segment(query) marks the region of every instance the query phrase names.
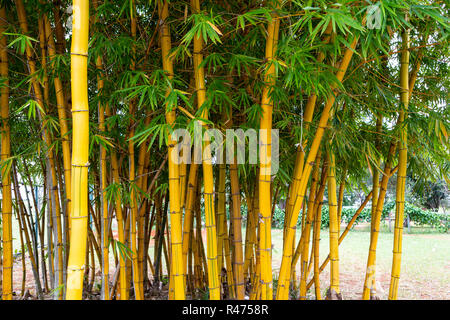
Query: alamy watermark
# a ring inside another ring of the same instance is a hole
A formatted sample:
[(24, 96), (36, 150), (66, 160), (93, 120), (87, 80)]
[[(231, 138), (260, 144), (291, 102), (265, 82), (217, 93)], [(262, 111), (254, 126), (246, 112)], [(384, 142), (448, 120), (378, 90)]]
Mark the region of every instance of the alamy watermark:
[[(210, 129), (204, 130), (200, 123), (194, 123), (194, 131), (192, 134), (188, 129), (181, 128), (174, 130), (171, 135), (172, 140), (176, 142), (170, 154), (172, 161), (177, 164), (183, 163), (188, 164), (192, 163), (199, 164), (207, 160), (213, 164), (241, 164), (260, 165), (260, 170), (265, 170), (267, 175), (275, 175), (279, 169), (279, 129), (262, 129), (258, 130), (252, 129), (227, 129), (224, 133), (217, 129)], [(248, 152), (248, 161), (245, 159)]]

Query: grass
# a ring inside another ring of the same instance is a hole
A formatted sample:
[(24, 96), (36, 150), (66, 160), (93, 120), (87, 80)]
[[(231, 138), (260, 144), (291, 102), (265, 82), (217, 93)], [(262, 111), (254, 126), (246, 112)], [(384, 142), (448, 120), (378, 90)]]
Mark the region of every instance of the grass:
[[(450, 299), (450, 234), (438, 233), (430, 228), (421, 228), (413, 227), (410, 234), (404, 229), (401, 276), (399, 290), (399, 299)], [(340, 284), (344, 299), (360, 299), (362, 294), (370, 237), (370, 226), (362, 225), (350, 232), (339, 247), (340, 271)], [(389, 289), (392, 259), (393, 233), (390, 233), (387, 226), (383, 226), (379, 236), (377, 252), (377, 279), (379, 286), (378, 295), (383, 299), (387, 299)], [(282, 249), (282, 230), (273, 230), (273, 271), (278, 274), (281, 261)], [(329, 252), (329, 240), (328, 229), (321, 231), (320, 254), (320, 264), (326, 258)], [(329, 264), (320, 276), (323, 297), (329, 284)], [(310, 294), (314, 295), (314, 287), (311, 287)], [(299, 276), (299, 263), (296, 270)], [(296, 240), (300, 237), (299, 231)]]
[[(450, 299), (450, 233), (438, 233), (435, 229), (413, 226), (410, 233), (404, 228), (401, 276), (399, 290), (399, 299)], [(340, 265), (340, 286), (344, 299), (361, 299), (370, 238), (370, 225), (362, 224), (355, 227), (347, 236), (339, 247)], [(393, 234), (389, 232), (388, 226), (383, 224), (379, 237), (377, 252), (377, 280), (379, 287), (378, 293), (381, 299), (387, 299), (389, 288), (392, 259)], [(273, 275), (278, 276), (282, 254), (282, 230), (273, 229), (272, 233), (273, 249)], [(329, 244), (328, 229), (321, 230), (320, 255), (320, 264), (326, 258), (329, 252)], [(329, 284), (329, 264), (320, 275), (322, 296), (324, 297)], [(15, 290), (20, 291), (21, 275), (21, 261), (15, 261)], [(20, 250), (20, 243), (17, 223), (14, 223), (13, 233), (15, 250)], [(34, 292), (33, 276), (28, 265), (27, 276), (27, 288)], [(314, 285), (309, 292), (309, 298), (314, 299)], [(114, 272), (113, 258), (111, 257), (110, 273)], [(154, 249), (152, 244), (149, 249), (152, 259)], [(297, 276), (299, 276), (299, 264), (297, 264)], [(297, 242), (301, 232), (297, 232)], [(162, 256), (164, 267), (166, 262)], [(245, 234), (245, 227), (242, 233)], [(341, 229), (345, 228), (344, 224)]]

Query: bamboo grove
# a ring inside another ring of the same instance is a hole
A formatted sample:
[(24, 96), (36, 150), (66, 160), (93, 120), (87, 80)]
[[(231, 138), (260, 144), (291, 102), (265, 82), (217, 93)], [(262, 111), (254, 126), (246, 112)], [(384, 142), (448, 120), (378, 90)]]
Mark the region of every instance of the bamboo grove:
[[(396, 182), (395, 226), (389, 299), (397, 299), (401, 273), (402, 242), (406, 176), (422, 181), (441, 179), (449, 182), (448, 33), (447, 1), (404, 0), (360, 1), (293, 1), (109, 0), (2, 0), (0, 9), (1, 137), (1, 295), (5, 301), (25, 295), (26, 268), (31, 268), (37, 299), (84, 299), (94, 296), (104, 300), (183, 299), (346, 299), (339, 285), (339, 247), (365, 206), (371, 209), (371, 229), (364, 288), (355, 288), (363, 299), (378, 299), (375, 282), (377, 245), (388, 183)], [(272, 173), (275, 146), (271, 134), (261, 134), (257, 164), (251, 164), (248, 144), (244, 162), (233, 152), (228, 163), (217, 164), (218, 150), (213, 148), (216, 137), (203, 140), (201, 161), (194, 161), (194, 146), (185, 142), (178, 156), (185, 161), (177, 162), (171, 157), (178, 142), (171, 133), (178, 128), (186, 128), (192, 133), (197, 126), (206, 136), (210, 129), (218, 129), (225, 142), (227, 129), (279, 130), (278, 172)], [(366, 196), (345, 229), (341, 227), (344, 192), (352, 189), (364, 190)], [(274, 210), (284, 202), (283, 246), (275, 248), (272, 239)], [(329, 258), (319, 260), (320, 232), (329, 232)], [(321, 287), (319, 274), (329, 267), (329, 287)], [(329, 230), (321, 228), (322, 209), (328, 206)], [(279, 266), (273, 265), (273, 249), (283, 252)], [(21, 275), (13, 262), (18, 251), (22, 257)], [(20, 237), (13, 241), (13, 228)]]

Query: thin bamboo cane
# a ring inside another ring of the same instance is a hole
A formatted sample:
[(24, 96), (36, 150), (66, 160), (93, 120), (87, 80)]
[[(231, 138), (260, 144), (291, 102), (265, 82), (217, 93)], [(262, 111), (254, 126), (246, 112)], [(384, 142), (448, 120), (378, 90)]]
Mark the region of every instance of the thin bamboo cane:
[(329, 217), (329, 231), (330, 253), (331, 266), (330, 275), (330, 283), (329, 294), (327, 294), (327, 299), (331, 300), (335, 299), (342, 300), (342, 296), (340, 292), (339, 283), (339, 261), (338, 240), (339, 236), (338, 223), (337, 200), (336, 193), (336, 179), (335, 174), (336, 170), (335, 163), (335, 156), (331, 150), (327, 150), (327, 155), (329, 164), (328, 171), (328, 195)]
[[(69, 129), (67, 121), (66, 108), (66, 101), (62, 82), (58, 76), (54, 76), (54, 83), (55, 91), (57, 102), (57, 109), (61, 135), (63, 156), (64, 174), (64, 178), (65, 184), (64, 184), (67, 209), (66, 210), (67, 215), (70, 217), (71, 207), (71, 156), (69, 136)], [(56, 47), (49, 19), (45, 14), (43, 18), (45, 29), (45, 34), (48, 44), (48, 53), (50, 58), (50, 62), (54, 64), (54, 59), (56, 54), (55, 47)], [(69, 220), (69, 235), (70, 233), (70, 218)]]
[(90, 246), (89, 244), (90, 257), (91, 265), (89, 269), (90, 273), (89, 271), (88, 291), (90, 293), (92, 293), (92, 291), (95, 279), (95, 272), (96, 266), (94, 252), (94, 244), (93, 239), (94, 241), (94, 237), (92, 234), (91, 241), (89, 241)]
[[(183, 192), (187, 194), (181, 196), (183, 204), (185, 204), (185, 214), (183, 228), (183, 264), (186, 274), (186, 262), (187, 256), (189, 249), (189, 241), (193, 226), (193, 219), (194, 215), (193, 210), (194, 205), (195, 193), (197, 189), (197, 183), (198, 165), (195, 161), (191, 161), (189, 168), (189, 174), (187, 183), (187, 187), (185, 187)], [(192, 91), (194, 91), (195, 81), (195, 76), (190, 78), (190, 89), (192, 86)], [(188, 154), (183, 154), (183, 162), (188, 162)], [(180, 175), (180, 184), (182, 184), (182, 179)]]
[[(12, 223), (12, 208), (11, 185), (11, 177), (10, 170), (6, 170), (8, 166), (5, 166), (1, 173), (2, 181), (2, 204), (1, 208), (2, 214), (2, 264), (2, 299), (7, 300), (12, 300), (13, 283), (12, 279), (13, 269)], [(1, 106), (1, 159), (2, 163), (10, 158), (11, 154), (10, 141), (9, 110), (9, 89), (8, 66), (7, 43), (5, 33), (7, 26), (6, 9), (4, 6), (0, 8), (0, 74), (4, 82), (0, 90), (1, 94), (0, 100)]]
[[(261, 284), (260, 280), (261, 274), (261, 268), (260, 251), (256, 249), (256, 261), (255, 272), (252, 284), (252, 290), (250, 294), (250, 300), (260, 300), (261, 296)], [(260, 228), (257, 228), (257, 236), (256, 234), (257, 247), (259, 246), (260, 236)]]
[[(119, 189), (115, 196), (115, 203), (116, 217), (118, 229), (118, 236), (120, 244), (125, 244), (124, 219), (122, 209), (122, 202), (121, 193)], [(119, 264), (120, 272), (119, 276), (120, 286), (120, 300), (127, 300), (128, 284), (126, 278), (126, 259), (125, 254), (121, 252), (120, 255)], [(117, 156), (116, 152), (113, 150), (111, 150), (111, 165), (112, 179), (115, 184), (120, 185), (119, 168)], [(105, 112), (108, 117), (110, 114), (110, 110), (106, 104)]]
[(15, 196), (17, 203), (17, 216), (20, 221), (21, 219), (22, 230), (25, 238), (25, 242), (27, 247), (28, 254), (35, 282), (36, 288), (36, 294), (39, 299), (43, 300), (43, 295), (42, 288), (39, 277), (36, 260), (36, 252), (33, 251), (32, 242), (30, 239), (31, 228), (29, 229), (26, 222), (26, 211), (25, 206), (21, 197), (19, 190), (19, 184), (17, 176), (17, 171), (13, 163), (13, 170), (14, 190)]
[[(209, 298), (212, 300), (220, 300), (220, 286), (219, 279), (220, 273), (218, 269), (217, 254), (217, 236), (214, 205), (214, 192), (213, 173), (211, 159), (210, 143), (205, 143), (203, 147), (202, 163), (204, 186), (205, 219), (207, 231), (207, 247)], [(203, 40), (202, 35), (198, 34), (194, 36), (194, 49), (193, 56), (194, 64), (195, 86), (197, 97), (198, 110), (202, 107), (206, 99), (206, 94), (204, 70), (201, 66), (203, 59)], [(191, 0), (192, 11), (198, 14), (200, 11), (200, 0)], [(202, 113), (201, 118), (207, 120), (208, 118), (208, 110), (205, 109)]]
[(338, 201), (337, 205), (338, 205), (337, 209), (338, 223), (338, 232), (340, 235), (340, 230), (342, 219), (342, 213), (344, 194), (346, 184), (347, 166), (346, 164), (342, 173), (341, 182), (339, 186), (339, 190), (338, 197), (337, 201)]
[(87, 89), (87, 62), (89, 15), (89, 1), (85, 0), (73, 0), (72, 46), (71, 51), (71, 73), (73, 136), (73, 141), (72, 145), (77, 146), (72, 155), (72, 197), (73, 205), (71, 214), (72, 224), (72, 231), (70, 237), (70, 251), (69, 255), (67, 279), (67, 288), (66, 299), (71, 300), (81, 300), (83, 288), (83, 275), (86, 252), (88, 208), (87, 201), (88, 189), (87, 180), (89, 161), (88, 163), (89, 140), (89, 113)]
[[(301, 182), (298, 188), (292, 214), (286, 234), (285, 246), (283, 249), (283, 255), (277, 293), (277, 299), (287, 299), (290, 271), (292, 256), (292, 241), (296, 223), (303, 201), (307, 185), (312, 168), (313, 159), (316, 157), (329, 117), (331, 108), (334, 103), (336, 98), (335, 93), (328, 97), (328, 98), (321, 116), (316, 133), (309, 152), (301, 177)], [(355, 37), (350, 46), (345, 52), (336, 76), (339, 81), (342, 81), (352, 57), (358, 41), (358, 37)]]
[(21, 253), (22, 265), (22, 279), (21, 296), (23, 296), (25, 291), (26, 275), (26, 268), (25, 253), (25, 249), (23, 233), (25, 232), (18, 212), (17, 211), (16, 218), (19, 224), (20, 236)]
[(242, 223), (241, 225), (242, 218), (240, 208), (241, 204), (240, 197), (241, 197), (240, 193), (238, 175), (238, 168), (236, 162), (236, 158), (234, 158), (232, 165), (231, 163), (229, 169), (230, 173), (231, 187), (231, 191), (233, 204), (232, 210), (233, 228), (234, 234), (233, 241), (234, 253), (233, 266), (234, 276), (236, 291), (236, 298), (239, 300), (243, 300), (245, 296), (245, 288), (243, 264), (242, 231)]
[[(101, 226), (102, 234), (101, 238), (102, 248), (102, 259), (103, 263), (102, 274), (102, 300), (110, 300), (109, 290), (109, 231), (110, 233), (109, 225), (108, 204), (106, 188), (107, 186), (107, 151), (104, 146), (100, 145), (99, 157), (100, 167), (100, 177), (101, 211), (102, 215)], [(98, 56), (96, 59), (96, 67), (99, 73), (97, 79), (97, 87), (100, 94), (102, 94), (104, 83), (102, 71), (103, 71), (103, 64), (102, 57)], [(99, 100), (98, 109), (98, 115), (99, 129), (100, 133), (105, 132), (105, 105)], [(96, 10), (97, 1), (93, 1)]]
[[(408, 101), (410, 100), (412, 96), (415, 83), (417, 78), (417, 74), (420, 68), (422, 62), (423, 56), (423, 50), (420, 50), (419, 54), (418, 55), (416, 64), (414, 68), (408, 76)], [(372, 279), (372, 285), (370, 289), (370, 292), (372, 296), (372, 298), (375, 298), (375, 288), (374, 286), (375, 282), (375, 278), (374, 271), (375, 273), (374, 269), (371, 275)], [(429, 35), (428, 36), (428, 32), (424, 37), (423, 43), (424, 42), (425, 44), (427, 40)], [(367, 293), (363, 293), (363, 298), (369, 299), (367, 297)], [(377, 230), (375, 229), (372, 224), (372, 230), (375, 231)], [(373, 263), (375, 266), (375, 258), (373, 258)], [(400, 115), (399, 118), (397, 122), (398, 123), (400, 119)], [(397, 166), (395, 170), (399, 168)], [(391, 172), (391, 175), (393, 175), (393, 172)], [(372, 219), (373, 222), (376, 219)], [(392, 144), (391, 142), (391, 146), (392, 148)], [(376, 253), (371, 253), (374, 254)], [(367, 288), (366, 291), (368, 290)]]
[[(142, 199), (138, 214), (138, 228), (137, 232), (138, 244), (138, 263), (140, 274), (140, 280), (144, 283), (139, 287), (144, 291), (144, 287), (148, 279), (147, 265), (145, 256), (148, 256), (148, 241), (146, 241), (146, 235), (145, 231), (148, 226), (147, 221), (148, 223), (149, 214), (147, 214), (148, 205), (148, 201), (146, 197), (141, 197)], [(147, 141), (144, 141), (140, 146), (138, 154), (137, 183), (138, 190), (145, 190), (148, 180), (148, 175), (143, 173), (145, 170), (149, 171), (150, 163), (150, 153), (148, 152)], [(150, 112), (148, 111), (143, 125), (146, 127), (150, 124)], [(144, 292), (140, 293), (143, 297)]]
[(43, 19), (43, 17), (39, 17), (38, 20), (39, 43), (39, 45), (41, 49), (41, 64), (43, 73), (42, 77), (43, 95), (44, 101), (47, 106), (49, 105), (49, 89), (47, 58), (47, 51), (45, 31), (45, 23)]
[[(41, 270), (44, 288), (43, 291), (49, 291), (48, 287), (47, 274), (47, 270), (45, 261), (44, 244), (45, 243), (44, 238), (45, 218), (45, 214), (43, 214), (41, 220), (41, 225), (38, 218), (38, 216), (40, 211), (38, 206), (37, 197), (34, 192), (31, 192), (35, 211), (36, 215), (36, 219), (35, 223), (39, 236), (39, 240), (41, 244), (40, 249), (40, 262), (41, 266), (40, 270)], [(22, 166), (25, 172), (25, 176), (29, 185), (29, 186), (33, 186), (33, 182), (32, 182), (30, 173), (26, 161), (22, 158)], [(37, 247), (37, 238), (35, 242), (36, 247), (35, 252), (36, 250), (36, 259), (39, 260), (39, 255)], [(28, 197), (28, 190), (27, 195)], [(31, 206), (30, 211), (31, 213)]]
[(218, 239), (217, 243), (218, 253), (218, 269), (222, 271), (225, 265), (224, 254), (224, 237), (226, 236), (223, 232), (223, 224), (226, 220), (226, 216), (224, 220), (222, 216), (226, 215), (225, 191), (226, 185), (226, 164), (219, 164), (218, 172), (217, 187), (217, 199), (218, 197), (217, 206), (217, 214), (216, 218), (217, 222), (217, 235)]
[(395, 144), (391, 143), (389, 150), (388, 155), (385, 166), (384, 173), (380, 185), (380, 189), (377, 202), (377, 205), (373, 219), (372, 229), (369, 249), (369, 253), (368, 257), (366, 274), (363, 292), (363, 299), (367, 301), (370, 297), (370, 292), (373, 281), (372, 279), (375, 275), (375, 270), (376, 250), (378, 239), (379, 229), (382, 211), (384, 203), (387, 190), (387, 186), (390, 175), (392, 163), (392, 159), (395, 152), (396, 146)]
[(321, 204), (317, 208), (315, 213), (313, 233), (313, 239), (314, 243), (313, 246), (314, 258), (313, 256), (314, 264), (314, 274), (313, 278), (315, 286), (315, 294), (316, 300), (321, 300), (320, 282), (319, 275), (320, 274), (319, 267), (319, 257), (320, 241), (321, 223), (322, 209)]
[(53, 229), (53, 223), (51, 215), (52, 209), (52, 203), (50, 193), (51, 195), (50, 186), (51, 184), (49, 170), (48, 166), (44, 166), (42, 161), (41, 167), (45, 173), (44, 178), (45, 178), (44, 189), (44, 193), (46, 198), (48, 219), (47, 220), (47, 252), (49, 269), (50, 287), (53, 288), (55, 287), (54, 280), (55, 282), (54, 273), (54, 244), (52, 239)]
[[(142, 289), (145, 291), (150, 285), (150, 281), (148, 277), (148, 261), (151, 261), (148, 250), (150, 238), (150, 233), (154, 220), (154, 207), (150, 210), (151, 204), (151, 201), (145, 197), (143, 197), (141, 205), (139, 209), (138, 232), (138, 261), (141, 279), (143, 282)], [(138, 186), (142, 191), (148, 184), (148, 175), (143, 175), (144, 170), (150, 173), (150, 153), (146, 153), (147, 147), (147, 143), (143, 143), (139, 151), (138, 170), (138, 175), (141, 175), (141, 178), (138, 178)], [(143, 166), (141, 164), (141, 154), (144, 154), (145, 157)], [(151, 262), (150, 267), (153, 271), (153, 266)], [(152, 212), (151, 217), (150, 214), (151, 210)]]
[(66, 50), (66, 44), (65, 33), (63, 25), (63, 22), (61, 18), (61, 3), (57, 0), (53, 0), (54, 4), (53, 8), (53, 12), (55, 27), (55, 33), (57, 41), (56, 44), (56, 49), (59, 55), (60, 54), (64, 54)]
[(193, 211), (195, 199), (195, 193), (197, 189), (198, 177), (197, 179), (198, 169), (198, 165), (194, 163), (191, 163), (189, 171), (188, 184), (186, 192), (187, 193), (186, 200), (186, 207), (183, 228), (183, 264), (185, 267), (189, 248), (189, 238), (192, 231), (194, 213)]
[(92, 245), (92, 249), (96, 256), (98, 261), (99, 261), (100, 269), (102, 266), (102, 259), (101, 250), (99, 245), (97, 241), (93, 231), (90, 225), (88, 225), (88, 238)]
[[(379, 179), (380, 174), (378, 168), (380, 165), (380, 159), (376, 159), (376, 165), (373, 166), (373, 186), (372, 190), (373, 193), (371, 211), (371, 230), (374, 230), (374, 225), (379, 192)], [(380, 136), (382, 128), (382, 123), (383, 119), (381, 114), (377, 116), (376, 128), (378, 135), (376, 136), (375, 145), (378, 151), (381, 151), (381, 145)], [(377, 278), (373, 277), (372, 282), (370, 293), (371, 297), (375, 298), (376, 292), (375, 293), (376, 287), (376, 279)]]
[[(221, 225), (222, 228), (220, 232), (223, 236), (223, 243), (224, 257), (227, 275), (229, 294), (230, 298), (236, 298), (235, 286), (235, 282), (233, 274), (233, 266), (232, 261), (233, 261), (231, 252), (232, 250), (231, 239), (228, 231), (227, 216), (225, 211), (225, 214), (221, 215), (222, 220)], [(222, 204), (225, 208), (225, 197), (221, 200), (223, 200), (223, 204)], [(231, 226), (230, 229), (231, 232)]]
[[(235, 155), (233, 155), (233, 159), (229, 167), (231, 190), (232, 208), (230, 218), (233, 223), (233, 250), (234, 254), (233, 265), (234, 283), (237, 300), (243, 300), (245, 296), (244, 261), (242, 242), (242, 227), (241, 204), (241, 196), (239, 182), (237, 160)], [(232, 111), (231, 108), (227, 117), (227, 122), (230, 127), (233, 125)]]
[(259, 246), (261, 265), (261, 291), (263, 300), (273, 300), (272, 260), (271, 219), (271, 187), (272, 183), (271, 179), (272, 149), (271, 151), (272, 137), (272, 114), (274, 103), (271, 97), (272, 88), (276, 82), (276, 73), (275, 66), (273, 62), (277, 48), (280, 21), (272, 14), (272, 20), (268, 23), (267, 30), (268, 31), (265, 50), (265, 57), (267, 64), (264, 76), (264, 84), (261, 100), (261, 105), (262, 111), (260, 119), (260, 153), (259, 190), (260, 213), (259, 219), (260, 239)]
[[(167, 217), (166, 211), (162, 209), (162, 195), (160, 196), (156, 196), (155, 200), (155, 204), (157, 213), (156, 223), (157, 229), (156, 227), (155, 242), (155, 251), (154, 249), (155, 254), (154, 258), (155, 264), (155, 274), (153, 278), (155, 284), (159, 285), (160, 278), (160, 274), (162, 274), (162, 267), (161, 258), (164, 241), (163, 241), (165, 225), (166, 225), (165, 221)], [(167, 194), (166, 197), (167, 199)]]
[(244, 277), (245, 281), (249, 281), (251, 265), (252, 261), (253, 243), (251, 243), (251, 231), (253, 227), (252, 219), (253, 211), (253, 198), (249, 193), (248, 189), (244, 183), (244, 191), (247, 207), (247, 214), (246, 229), (245, 236), (244, 259)]
[(315, 263), (314, 270), (314, 274), (313, 278), (315, 286), (315, 291), (316, 299), (319, 300), (321, 299), (320, 288), (320, 281), (319, 276), (320, 272), (317, 272), (317, 267), (318, 259), (320, 244), (320, 231), (322, 211), (323, 201), (324, 197), (324, 193), (328, 175), (329, 166), (329, 162), (328, 157), (324, 156), (324, 162), (322, 168), (321, 180), (320, 187), (315, 199), (314, 208), (315, 221), (313, 238), (314, 244)]
[[(106, 189), (107, 185), (107, 149), (102, 145), (100, 145), (99, 155), (100, 169), (100, 192), (101, 212), (102, 216), (101, 223), (101, 235), (102, 257), (102, 276), (101, 281), (102, 285), (101, 296), (102, 300), (110, 300), (109, 275), (109, 246), (110, 240), (109, 235), (111, 231), (110, 224), (107, 195)], [(98, 72), (97, 81), (97, 88), (101, 96), (104, 86), (103, 59), (99, 54), (96, 59), (96, 67)], [(99, 130), (102, 135), (105, 130), (105, 105), (100, 98), (98, 105), (98, 116)], [(94, 8), (97, 12), (98, 6), (98, 1), (93, 1)]]
[[(174, 298), (177, 300), (185, 300), (185, 283), (184, 279), (185, 271), (185, 263), (183, 263), (182, 222), (182, 214), (180, 206), (180, 187), (179, 166), (175, 161), (175, 148), (176, 142), (170, 133), (168, 140), (169, 170), (170, 212), (172, 259), (171, 257), (172, 267), (171, 275), (173, 278)], [(169, 79), (172, 79), (174, 75), (172, 58), (170, 57), (171, 43), (170, 30), (167, 21), (169, 14), (167, 1), (158, 1), (158, 12), (162, 25), (160, 26), (162, 59), (163, 61), (163, 67)], [(166, 121), (173, 129), (176, 119), (175, 106), (166, 105)], [(165, 95), (168, 96), (172, 89), (168, 88)]]
[(399, 150), (399, 167), (397, 176), (396, 195), (396, 207), (392, 266), (390, 286), (388, 300), (397, 300), (400, 275), (402, 247), (402, 238), (404, 218), (405, 195), (405, 191), (407, 167), (407, 125), (405, 124), (406, 114), (408, 109), (410, 88), (409, 87), (409, 65), (410, 55), (409, 50), (410, 42), (409, 29), (404, 29), (402, 33), (402, 49), (400, 65), (401, 97), (401, 102), (399, 116), (400, 133)]
[[(248, 235), (246, 235), (246, 239), (245, 258), (244, 270), (250, 269), (249, 272), (249, 278), (250, 284), (253, 284), (256, 268), (256, 262), (255, 251), (258, 246), (257, 238), (258, 216), (259, 206), (258, 201), (258, 193), (259, 185), (258, 181), (255, 181), (253, 194), (251, 204), (251, 210), (248, 210), (247, 222), (249, 225)], [(259, 176), (258, 169), (257, 170), (256, 176)], [(246, 246), (248, 242), (248, 247)]]
[[(305, 149), (308, 142), (306, 138), (297, 148), (296, 158), (294, 168), (294, 175), (293, 181), (289, 187), (289, 190), (286, 209), (287, 221), (289, 221), (294, 203), (295, 199), (294, 195), (298, 192), (297, 191), (303, 169), (305, 153), (304, 149)], [(305, 111), (303, 116), (304, 130), (308, 131), (312, 121), (317, 99), (317, 96), (314, 92), (308, 99), (305, 107)], [(325, 31), (324, 34), (323, 44), (325, 45), (329, 43), (331, 39), (331, 34), (333, 27), (332, 23), (330, 22)], [(325, 58), (324, 52), (319, 52), (317, 58), (317, 63), (322, 63)], [(286, 230), (287, 224), (285, 224), (284, 233)]]
[(193, 232), (190, 232), (189, 241), (188, 259), (187, 274), (187, 292), (189, 292), (193, 297), (194, 291), (194, 262), (194, 243)]
[[(373, 192), (371, 191), (366, 197), (362, 204), (360, 206), (355, 213), (352, 218), (349, 222), (339, 238), (338, 244), (340, 245), (344, 239), (345, 237), (351, 229), (355, 221), (356, 221), (360, 214), (363, 210), (368, 202), (372, 199)], [(328, 255), (318, 270), (318, 273), (322, 272), (325, 268), (330, 260), (330, 256)], [(308, 283), (307, 288), (307, 290), (309, 290), (313, 283), (313, 279)]]
[[(318, 189), (314, 197), (314, 202), (312, 205), (312, 212), (315, 217), (315, 213), (322, 204), (326, 186), (326, 181), (328, 166), (328, 162), (326, 156), (323, 163), (320, 177), (320, 181)], [(300, 239), (296, 250), (293, 259), (292, 269), (299, 258), (301, 253), (304, 251), (304, 247), (306, 243), (305, 239)], [(300, 283), (300, 299), (305, 301), (306, 297), (306, 293), (305, 284)], [(304, 266), (302, 272), (304, 279), (307, 279), (309, 273), (306, 267), (308, 250), (303, 254), (306, 256)], [(317, 164), (320, 165), (320, 159)], [(305, 233), (305, 230), (302, 230), (302, 233)], [(319, 181), (319, 178), (316, 179)]]
[[(137, 248), (137, 224), (138, 216), (137, 197), (136, 190), (137, 182), (135, 179), (136, 175), (135, 166), (135, 150), (133, 137), (135, 133), (135, 122), (133, 116), (135, 112), (135, 101), (133, 100), (129, 102), (130, 120), (129, 129), (128, 150), (129, 168), (130, 190), (130, 224), (131, 252), (133, 284), (136, 300), (143, 300), (143, 283), (141, 277), (141, 271), (139, 268)], [(131, 17), (131, 35), (134, 41), (136, 38), (136, 30), (137, 26), (136, 19), (137, 14), (134, 0), (131, 0), (130, 4), (131, 10), (130, 9)], [(134, 43), (132, 45), (131, 52), (132, 56), (130, 69), (135, 72), (136, 66), (136, 47)]]
[[(53, 154), (51, 137), (43, 120), (42, 112), (45, 111), (44, 99), (40, 85), (36, 77), (36, 66), (32, 49), (30, 45), (27, 45), (25, 49), (27, 64), (31, 77), (32, 86), (37, 103), (41, 106), (38, 113), (39, 119), (42, 123), (43, 127), (42, 134), (47, 150), (48, 161), (50, 169), (50, 173), (52, 184), (52, 206), (55, 219), (54, 224), (57, 247), (56, 255), (57, 261), (55, 268), (55, 275), (57, 278), (57, 287), (63, 286), (63, 267), (62, 236), (60, 210), (58, 188), (58, 184)], [(28, 26), (25, 8), (22, 0), (16, 0), (16, 5), (18, 18), (21, 30), (26, 34), (28, 33)], [(60, 290), (55, 290), (55, 299), (61, 299), (62, 297)]]
[[(300, 299), (302, 300), (306, 299), (306, 286), (307, 270), (306, 266), (308, 258), (309, 247), (310, 239), (310, 232), (311, 224), (314, 214), (314, 208), (315, 198), (317, 190), (317, 186), (319, 182), (319, 168), (321, 160), (321, 155), (320, 150), (317, 156), (316, 155), (314, 170), (313, 168), (312, 178), (309, 197), (308, 202), (308, 206), (306, 214), (306, 223), (302, 232), (302, 237), (299, 244), (301, 252), (301, 265), (300, 294)], [(294, 257), (292, 269), (294, 269), (296, 260)]]

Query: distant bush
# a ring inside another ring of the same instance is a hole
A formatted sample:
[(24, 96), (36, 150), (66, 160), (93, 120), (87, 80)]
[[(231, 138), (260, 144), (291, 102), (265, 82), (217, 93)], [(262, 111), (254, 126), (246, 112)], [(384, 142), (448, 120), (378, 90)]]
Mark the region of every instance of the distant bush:
[(418, 226), (428, 225), (432, 227), (437, 229), (442, 232), (447, 232), (450, 228), (450, 216), (445, 214), (441, 214), (437, 212), (430, 210), (425, 210), (418, 207), (412, 204), (406, 203), (405, 208), (405, 217), (408, 213), (411, 221), (415, 222)]
[[(427, 225), (437, 229), (442, 232), (447, 232), (450, 228), (450, 215), (440, 214), (431, 210), (425, 210), (407, 202), (405, 205), (405, 220), (407, 215), (409, 215), (411, 221), (420, 226)], [(275, 210), (272, 223), (273, 227), (278, 228), (283, 228), (285, 211), (276, 207)], [(363, 222), (370, 222), (371, 218), (371, 207), (367, 207), (362, 210), (354, 225)], [(352, 218), (356, 212), (357, 208), (342, 208), (342, 221), (347, 224)], [(321, 224), (322, 228), (327, 228), (329, 225), (329, 209), (327, 205), (322, 206), (322, 215)], [(395, 201), (384, 204), (381, 219), (386, 219), (391, 211), (395, 209)], [(299, 218), (297, 226), (301, 226), (301, 219)]]

